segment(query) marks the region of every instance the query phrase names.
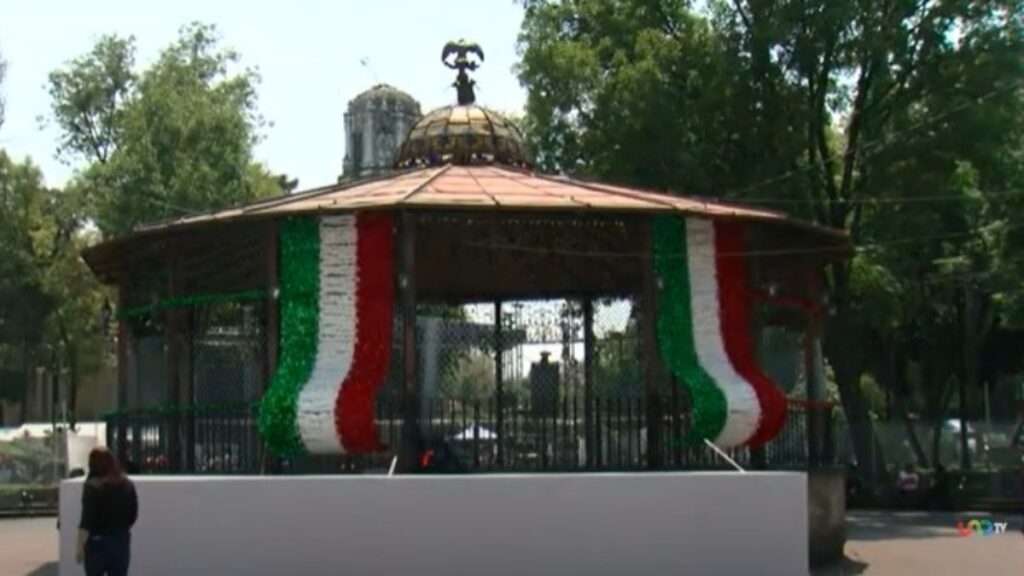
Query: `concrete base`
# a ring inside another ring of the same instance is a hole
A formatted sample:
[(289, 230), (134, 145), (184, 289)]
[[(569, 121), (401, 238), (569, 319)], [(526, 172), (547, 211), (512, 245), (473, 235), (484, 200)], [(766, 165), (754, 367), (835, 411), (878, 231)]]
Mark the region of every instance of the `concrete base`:
[[(311, 574), (453, 576), (599, 576), (692, 574), (711, 575), (768, 574), (782, 576), (808, 574), (807, 477), (797, 473), (694, 473), (648, 474), (497, 475), (377, 477), (369, 476), (297, 477), (142, 477), (135, 479), (140, 499), (140, 520), (133, 533), (132, 573), (153, 576), (186, 574), (299, 575)], [(80, 479), (61, 484), (61, 576), (81, 573), (74, 563), (74, 545), (82, 484)]]
[(843, 558), (846, 539), (845, 517), (846, 511), (846, 477), (844, 469), (815, 469), (810, 472), (808, 482), (809, 534), (809, 549), (811, 566), (817, 566), (837, 562)]

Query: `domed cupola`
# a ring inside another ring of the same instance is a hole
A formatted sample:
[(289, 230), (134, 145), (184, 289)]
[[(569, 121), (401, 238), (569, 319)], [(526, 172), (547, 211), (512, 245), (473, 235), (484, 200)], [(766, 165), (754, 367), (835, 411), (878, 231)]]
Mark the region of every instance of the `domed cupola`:
[(530, 167), (530, 161), (522, 132), (514, 123), (499, 113), (475, 104), (474, 82), (466, 72), (475, 70), (479, 65), (471, 56), (483, 62), (483, 52), (477, 44), (461, 41), (447, 43), (442, 53), (442, 60), (446, 66), (458, 71), (454, 85), (458, 94), (458, 104), (442, 107), (429, 112), (413, 125), (398, 151), (394, 166), (401, 168), (447, 164), (463, 165), (496, 164), (519, 167)]
[(398, 145), (414, 124), (422, 116), (419, 103), (408, 94), (388, 84), (379, 84), (358, 95), (349, 102), (344, 118), (345, 128), (345, 156), (343, 162), (343, 176), (339, 179), (355, 179), (374, 176), (390, 171), (395, 162)]

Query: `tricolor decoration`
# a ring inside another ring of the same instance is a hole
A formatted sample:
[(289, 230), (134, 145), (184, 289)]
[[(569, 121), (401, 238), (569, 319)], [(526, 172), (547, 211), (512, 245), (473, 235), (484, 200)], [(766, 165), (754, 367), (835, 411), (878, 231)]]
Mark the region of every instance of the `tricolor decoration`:
[(375, 396), (387, 373), (389, 365), (394, 301), (393, 243), (391, 217), (386, 214), (361, 214), (286, 220), (280, 234), (280, 306), (281, 354), (278, 369), (260, 407), (260, 432), (269, 449), (279, 455), (361, 453), (383, 450), (374, 421)]
[(660, 278), (661, 288), (657, 322), (659, 346), (663, 360), (675, 377), (687, 387), (691, 405), (690, 438), (715, 440), (725, 425), (728, 409), (725, 394), (714, 380), (706, 372), (701, 365), (696, 353), (694, 321), (692, 317), (690, 275), (687, 258), (687, 236), (683, 220), (674, 217), (658, 216), (654, 224), (654, 258), (656, 270)]
[(785, 417), (785, 400), (778, 388), (757, 368), (750, 332), (750, 301), (746, 285), (745, 262), (736, 255), (742, 251), (742, 230), (729, 223), (714, 223), (708, 220), (659, 217), (655, 222), (654, 247), (655, 265), (662, 284), (658, 323), (659, 343), (663, 358), (675, 376), (687, 386), (692, 405), (691, 436), (697, 439), (707, 439), (724, 448), (750, 444), (763, 444), (777, 434)]
[(751, 331), (752, 301), (749, 295), (746, 260), (739, 256), (745, 250), (742, 226), (737, 222), (720, 221), (715, 223), (715, 243), (719, 292), (721, 303), (723, 332), (726, 352), (739, 375), (752, 385), (760, 405), (761, 418), (755, 434), (746, 442), (751, 446), (762, 446), (778, 435), (786, 421), (787, 411), (787, 399), (783, 392), (761, 369), (757, 360)]

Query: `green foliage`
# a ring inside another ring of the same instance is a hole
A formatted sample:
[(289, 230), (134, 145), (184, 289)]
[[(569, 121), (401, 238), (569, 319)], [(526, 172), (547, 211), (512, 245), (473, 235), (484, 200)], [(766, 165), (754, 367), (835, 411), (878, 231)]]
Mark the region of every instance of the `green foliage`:
[(52, 260), (51, 251), (44, 246), (49, 244), (56, 227), (50, 218), (48, 192), (43, 186), (41, 172), (32, 164), (13, 162), (5, 152), (0, 151), (0, 367), (3, 371), (0, 387), (0, 397), (12, 400), (20, 400), (27, 386), (34, 349), (44, 340), (44, 322), (55, 307), (54, 299), (44, 288), (44, 270), (38, 263)]
[(457, 355), (453, 355), (445, 359), (455, 364), (445, 366), (442, 376), (441, 386), (445, 393), (446, 397), (462, 400), (478, 400), (485, 401), (493, 397), (495, 386), (495, 367), (493, 357), (486, 353), (473, 349), (468, 349)]
[(104, 298), (109, 297), (79, 257), (79, 251), (95, 238), (83, 230), (86, 219), (84, 194), (74, 185), (62, 190), (45, 188), (41, 172), (29, 162), (16, 163), (0, 150), (0, 370), (3, 375), (0, 396), (16, 402), (21, 399), (35, 367), (49, 363), (52, 352), (59, 351), (57, 361), (68, 370), (68, 376), (76, 381), (78, 377), (95, 371), (104, 360), (99, 312)]
[(53, 118), (62, 130), (61, 155), (85, 159), (87, 166), (80, 174), (78, 184), (88, 190), (95, 207), (96, 224), (104, 234), (122, 234), (147, 221), (176, 217), (278, 194), (295, 187), (295, 181), (272, 174), (253, 160), (252, 150), (263, 122), (256, 109), (256, 88), (259, 79), (254, 69), (235, 70), (240, 59), (235, 52), (221, 48), (215, 27), (192, 23), (181, 30), (178, 40), (165, 49), (151, 68), (135, 71), (135, 39), (110, 36), (100, 39), (91, 51), (50, 75), (50, 92), (53, 99)]
[[(0, 53), (0, 88), (2, 88), (6, 72), (6, 63), (2, 57), (2, 53)], [(0, 94), (0, 127), (2, 127), (4, 122), (5, 116), (5, 102), (2, 91)]]
[(998, 374), (999, 367), (983, 365), (980, 358), (993, 327), (1020, 330), (1024, 321), (1021, 259), (1024, 228), (1016, 220), (1024, 194), (1024, 91), (1024, 3), (1019, 0), (977, 0), (949, 2), (826, 0), (766, 2), (606, 0), (525, 0), (518, 74), (529, 93), (525, 126), (541, 167), (659, 189), (761, 202), (848, 232), (864, 248), (851, 263), (831, 263), (827, 279), (834, 313), (827, 321), (826, 353), (851, 422), (867, 423), (853, 431), (859, 458), (869, 461), (871, 428), (860, 378), (867, 372), (875, 383), (911, 398), (906, 376), (910, 362), (919, 367), (928, 411), (943, 412), (944, 384), (959, 369), (974, 389), (984, 374)]
[(859, 384), (859, 387), (869, 407), (870, 412), (876, 417), (883, 414), (886, 406), (885, 390), (880, 385), (871, 375), (863, 375)]
[(54, 358), (73, 389), (81, 378), (97, 370), (111, 356), (99, 310), (114, 295), (100, 285), (79, 257), (81, 250), (105, 236), (126, 233), (145, 221), (179, 216), (293, 190), (298, 182), (270, 172), (251, 157), (262, 121), (256, 109), (255, 90), (258, 78), (252, 70), (235, 71), (239, 56), (220, 47), (213, 27), (196, 24), (183, 27), (178, 39), (164, 50), (150, 68), (136, 70), (134, 38), (101, 37), (90, 51), (51, 73), (48, 86), (52, 102), (52, 117), (61, 134), (57, 152), (63, 161), (81, 164), (73, 180), (62, 189), (45, 188), (41, 172), (28, 162), (17, 163), (0, 150), (0, 342), (1, 398), (22, 399), (29, 378), (40, 368), (50, 368)]
[(107, 162), (122, 138), (120, 122), (124, 104), (129, 98), (136, 81), (133, 69), (135, 61), (135, 39), (106, 36), (100, 38), (88, 54), (71, 61), (65, 68), (52, 72), (49, 77), (49, 92), (52, 102), (54, 119), (62, 131), (58, 152), (67, 162), (79, 156), (89, 161)]
[(16, 163), (4, 152), (0, 150), (0, 348), (21, 344), (34, 345), (41, 340), (43, 320), (54, 304), (44, 290), (42, 272), (37, 264), (39, 260), (50, 257), (50, 251), (45, 248), (55, 231), (55, 223), (50, 218), (48, 194), (42, 183), (42, 173), (30, 163)]
[(22, 370), (4, 369), (0, 367), (0, 401), (15, 402), (20, 402), (24, 396), (26, 390), (28, 379), (28, 375)]
[(10, 482), (17, 484), (39, 484), (48, 482), (52, 479), (55, 456), (52, 439), (28, 438), (18, 438), (7, 442), (0, 442), (0, 465), (9, 469), (12, 474)]
[(639, 340), (637, 337), (635, 324), (630, 323), (623, 332), (610, 331), (595, 341), (593, 372), (595, 395), (600, 398), (637, 398), (643, 394), (642, 373), (638, 347)]

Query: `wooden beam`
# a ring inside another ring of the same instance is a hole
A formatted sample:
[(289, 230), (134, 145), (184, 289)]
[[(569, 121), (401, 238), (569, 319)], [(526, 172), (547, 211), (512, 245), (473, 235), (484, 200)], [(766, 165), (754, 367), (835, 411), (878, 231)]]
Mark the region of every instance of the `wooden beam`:
[(661, 390), (665, 389), (668, 375), (660, 356), (657, 329), (657, 298), (659, 290), (654, 263), (653, 252), (650, 248), (653, 244), (653, 219), (649, 219), (644, 228), (644, 244), (648, 253), (644, 260), (644, 267), (642, 291), (639, 301), (640, 309), (640, 329), (644, 374), (647, 432), (647, 463), (649, 469), (659, 469), (662, 465), (662, 413)]
[(400, 215), (399, 231), (398, 282), (402, 331), (403, 375), (403, 419), (399, 463), (401, 472), (408, 473), (415, 471), (418, 464), (418, 454), (421, 443), (419, 423), (420, 399), (416, 334), (416, 217), (414, 213), (403, 211)]
[(505, 441), (504, 426), (504, 395), (503, 328), (502, 301), (496, 300), (494, 306), (495, 313), (494, 332), (495, 356), (495, 401), (497, 445), (497, 465), (499, 469), (504, 467), (504, 445)]
[[(167, 398), (170, 405), (180, 408), (191, 406), (190, 382), (186, 370), (182, 369), (183, 353), (185, 346), (185, 316), (188, 310), (181, 308), (172, 308), (165, 311), (165, 359)], [(186, 414), (178, 412), (168, 421), (168, 452), (170, 456), (170, 470), (181, 470), (186, 459), (182, 448), (188, 444), (181, 436), (183, 431), (189, 427), (185, 423)], [(179, 260), (176, 253), (169, 248), (166, 253), (168, 274), (167, 283), (167, 294), (172, 298), (179, 296), (182, 291), (182, 277)]]
[[(119, 460), (123, 466), (127, 463), (127, 423), (123, 413), (128, 407), (129, 371), (129, 356), (131, 332), (127, 319), (118, 318), (117, 324), (117, 411), (122, 414), (116, 423), (117, 439), (115, 450)], [(126, 307), (128, 284), (122, 277), (118, 287), (118, 313)]]
[[(820, 350), (819, 342), (822, 334), (821, 315), (813, 312), (805, 314), (804, 339), (804, 367), (807, 386), (807, 398), (810, 402), (805, 410), (808, 450), (808, 464), (812, 467), (821, 465), (826, 450), (825, 441), (828, 424), (828, 411), (814, 408), (826, 399), (825, 384), (817, 379), (818, 354)], [(804, 272), (811, 301), (817, 304), (821, 302), (821, 286), (818, 267), (815, 262), (806, 262)]]

